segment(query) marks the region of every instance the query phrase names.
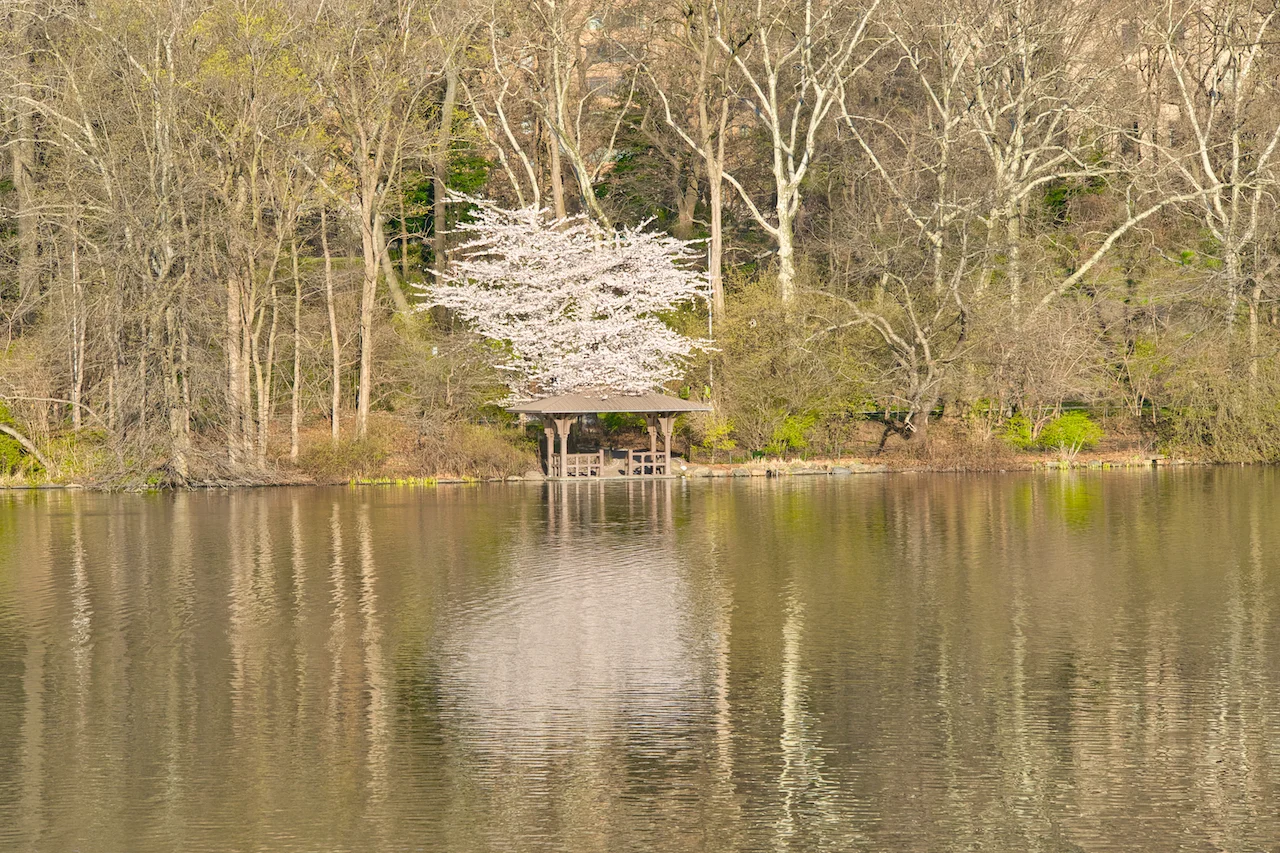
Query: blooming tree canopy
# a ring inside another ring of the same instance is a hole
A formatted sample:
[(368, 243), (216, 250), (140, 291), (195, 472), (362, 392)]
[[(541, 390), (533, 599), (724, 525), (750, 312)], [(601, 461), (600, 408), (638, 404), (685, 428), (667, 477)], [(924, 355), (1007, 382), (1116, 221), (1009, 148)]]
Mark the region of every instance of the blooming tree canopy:
[(583, 216), (557, 220), (548, 211), (531, 208), (507, 210), (485, 200), (465, 199), (478, 207), (472, 222), (461, 227), (471, 238), (456, 251), (453, 267), (442, 282), (421, 286), (427, 306), (440, 305), (458, 314), (482, 337), (505, 343), (509, 357), (499, 366), (509, 373), (513, 401), (594, 388), (609, 388), (624, 392), (645, 392), (679, 376), (688, 356), (707, 343), (678, 333), (660, 315), (709, 296), (707, 276), (693, 265), (699, 255), (690, 243), (635, 227), (610, 233)]

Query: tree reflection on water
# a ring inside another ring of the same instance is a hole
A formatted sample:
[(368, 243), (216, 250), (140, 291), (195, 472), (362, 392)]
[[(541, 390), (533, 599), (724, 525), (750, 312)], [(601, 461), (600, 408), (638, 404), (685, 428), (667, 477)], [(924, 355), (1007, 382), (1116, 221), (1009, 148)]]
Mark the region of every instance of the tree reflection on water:
[(983, 850), (1264, 849), (1280, 832), (1274, 807), (1280, 756), (1277, 536), (1274, 472), (1207, 469), (1153, 474), (879, 477), (807, 481), (575, 483), (448, 489), (278, 490), (136, 496), (57, 493), (0, 494), (0, 847), (16, 849), (517, 850)]

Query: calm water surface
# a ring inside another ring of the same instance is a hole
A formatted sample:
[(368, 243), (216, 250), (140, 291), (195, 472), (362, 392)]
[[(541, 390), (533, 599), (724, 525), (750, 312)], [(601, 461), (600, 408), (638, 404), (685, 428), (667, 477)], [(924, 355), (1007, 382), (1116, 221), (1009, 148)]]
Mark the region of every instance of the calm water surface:
[(0, 492), (0, 849), (20, 851), (943, 851), (1280, 850), (1280, 472), (1226, 469), (1091, 475), (889, 476), (778, 481), (257, 491), (136, 496)]

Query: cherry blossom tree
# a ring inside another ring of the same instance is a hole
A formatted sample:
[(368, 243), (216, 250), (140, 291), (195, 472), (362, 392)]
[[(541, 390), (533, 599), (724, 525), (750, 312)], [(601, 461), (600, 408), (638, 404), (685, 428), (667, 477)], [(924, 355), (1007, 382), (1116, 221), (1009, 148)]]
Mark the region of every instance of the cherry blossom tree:
[(632, 393), (647, 391), (679, 377), (690, 354), (708, 343), (682, 334), (665, 322), (662, 315), (709, 298), (707, 275), (695, 267), (700, 256), (693, 244), (639, 227), (608, 231), (584, 216), (556, 218), (550, 211), (533, 206), (511, 211), (484, 200), (465, 198), (476, 207), (472, 221), (459, 228), (471, 237), (456, 250), (456, 260), (441, 283), (419, 285), (425, 296), (424, 307), (442, 306), (458, 314), (481, 336), (504, 344), (507, 358), (498, 366), (509, 374), (513, 402), (590, 388), (605, 388)]

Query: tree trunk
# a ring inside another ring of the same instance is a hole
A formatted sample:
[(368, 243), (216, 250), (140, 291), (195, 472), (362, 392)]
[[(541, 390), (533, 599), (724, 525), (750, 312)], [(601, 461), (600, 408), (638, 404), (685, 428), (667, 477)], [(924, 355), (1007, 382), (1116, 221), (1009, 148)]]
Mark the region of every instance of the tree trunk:
[(85, 345), (84, 301), (79, 266), (78, 237), (73, 234), (73, 241), (71, 249), (71, 283), (72, 297), (69, 309), (70, 323), (70, 346), (69, 351), (71, 374), (70, 392), (72, 427), (77, 433), (82, 427), (82, 408), (84, 377)]
[(794, 237), (793, 233), (794, 223), (789, 202), (780, 197), (776, 207), (778, 218), (777, 234), (778, 254), (778, 276), (779, 298), (784, 305), (790, 305), (795, 300), (795, 282)]
[[(111, 296), (109, 302), (109, 348), (110, 368), (107, 380), (108, 386), (108, 428), (114, 435), (121, 424), (119, 394), (121, 385), (120, 367), (121, 361), (121, 324), (122, 310), (118, 279), (113, 278)], [(104, 265), (101, 269), (104, 282), (108, 281), (108, 275)], [(122, 454), (117, 444), (117, 455)]]
[(1249, 357), (1248, 372), (1251, 390), (1257, 385), (1259, 370), (1258, 364), (1259, 358), (1259, 311), (1262, 295), (1262, 289), (1261, 282), (1255, 281), (1249, 293), (1248, 299), (1249, 323)]
[(399, 229), (398, 240), (400, 247), (400, 263), (401, 279), (406, 282), (410, 276), (409, 255), (409, 237), (407, 227), (407, 217), (404, 196), (404, 188), (402, 183), (398, 196), (399, 218)]
[(293, 368), (291, 402), (290, 439), (290, 461), (296, 463), (299, 455), (300, 401), (301, 373), (301, 329), (302, 297), (297, 240), (294, 236), (290, 245), (293, 281), (295, 291), (293, 325)]
[(710, 238), (708, 248), (708, 274), (712, 292), (714, 319), (722, 319), (726, 309), (723, 279), (723, 195), (724, 187), (723, 170), (725, 159), (725, 138), (728, 126), (729, 110), (729, 98), (721, 98), (717, 131), (714, 137), (714, 147), (710, 124), (704, 110), (701, 114), (702, 134), (702, 151), (708, 178), (710, 215)]
[(139, 337), (141, 342), (137, 349), (137, 396), (136, 400), (137, 410), (137, 433), (141, 444), (146, 445), (148, 438), (148, 394), (149, 386), (148, 379), (149, 357), (152, 346), (152, 324), (148, 322), (150, 318), (144, 314), (139, 320)]
[(186, 288), (179, 295), (179, 361), (182, 416), (180, 425), (182, 434), (183, 447), (189, 450), (190, 444), (192, 403), (191, 399), (189, 330), (187, 320), (188, 312)]
[(447, 269), (447, 210), (446, 203), (449, 160), (452, 143), (453, 115), (455, 110), (458, 79), (458, 70), (451, 60), (445, 67), (446, 86), (441, 107), (441, 114), (434, 171), (433, 208), (433, 250), (436, 282), (442, 282)]
[(185, 482), (189, 476), (187, 454), (187, 427), (189, 420), (189, 412), (185, 411), (183, 406), (179, 358), (180, 336), (178, 331), (179, 319), (172, 304), (165, 308), (164, 382), (166, 403), (169, 417), (169, 440), (171, 467), (181, 481)]
[(373, 321), (376, 303), (376, 287), (379, 268), (379, 254), (377, 249), (374, 216), (372, 211), (366, 208), (361, 213), (361, 230), (363, 261), (363, 278), (360, 311), (360, 356), (359, 379), (356, 421), (356, 435), (359, 440), (367, 437), (369, 415), (371, 407), (373, 359)]
[[(721, 174), (721, 160), (716, 158), (708, 161), (709, 173), (710, 236), (708, 247), (708, 274), (712, 292), (713, 314), (716, 319), (723, 319), (726, 309), (726, 304), (723, 279), (723, 180)], [(723, 152), (722, 142), (719, 149)]]
[(687, 240), (692, 236), (694, 224), (694, 217), (698, 196), (698, 180), (695, 172), (690, 171), (682, 192), (678, 192), (676, 197), (677, 219), (674, 229), (674, 234), (678, 239)]
[(389, 254), (388, 243), (385, 235), (384, 218), (379, 215), (376, 219), (374, 231), (374, 239), (378, 252), (378, 258), (382, 268), (388, 291), (391, 296), (397, 312), (404, 315), (409, 314), (412, 309), (402, 289)]
[(337, 323), (334, 296), (332, 258), (328, 239), (327, 210), (321, 207), (321, 239), (324, 262), (326, 301), (331, 347), (331, 440), (336, 445), (340, 438), (341, 360), (340, 342)]
[(939, 398), (937, 391), (937, 374), (930, 370), (931, 379), (927, 380), (926, 388), (936, 389), (932, 392), (922, 389), (912, 396), (915, 402), (909, 415), (911, 428), (905, 436), (912, 444), (922, 447), (927, 446), (928, 442), (933, 408), (937, 405)]
[(932, 404), (915, 413), (911, 420), (912, 428), (908, 436), (909, 440), (914, 444), (921, 447), (927, 446), (928, 443)]
[(1006, 213), (1006, 234), (1007, 272), (1011, 304), (1015, 311), (1019, 308), (1023, 283), (1023, 275), (1021, 253), (1021, 212), (1016, 206)]
[(272, 413), (274, 362), (278, 325), (278, 293), (274, 279), (275, 263), (271, 271), (270, 304), (271, 318), (267, 341), (267, 350), (265, 363), (258, 360), (258, 341), (256, 335), (253, 348), (255, 376), (257, 387), (258, 412), (256, 458), (259, 468), (266, 465), (270, 425)]
[(228, 370), (227, 403), (227, 446), (229, 463), (236, 466), (243, 462), (242, 454), (244, 443), (243, 427), (244, 423), (241, 355), (243, 334), (240, 307), (240, 286), (233, 272), (227, 277), (226, 315), (226, 343)]
[[(34, 173), (36, 157), (35, 130), (32, 108), (28, 102), (33, 94), (30, 79), (31, 69), (29, 60), (21, 55), (18, 59), (17, 79), (13, 87), (15, 98), (15, 135), (10, 141), (12, 176), (15, 198), (18, 239), (17, 250), (17, 273), (21, 305), (18, 320), (35, 308), (39, 283), (39, 248)], [(26, 49), (26, 26), (22, 24), (22, 32), (18, 34), (19, 50)], [(29, 16), (19, 13), (18, 17), (25, 21)]]
[(1234, 332), (1237, 320), (1236, 315), (1238, 310), (1241, 293), (1242, 271), (1242, 262), (1238, 251), (1228, 240), (1224, 255), (1224, 264), (1226, 272), (1228, 295), (1228, 306), (1226, 314), (1226, 321), (1228, 332)]
[(548, 143), (551, 161), (550, 173), (554, 210), (557, 218), (562, 219), (567, 216), (563, 178), (560, 144), (555, 132), (548, 128)]

